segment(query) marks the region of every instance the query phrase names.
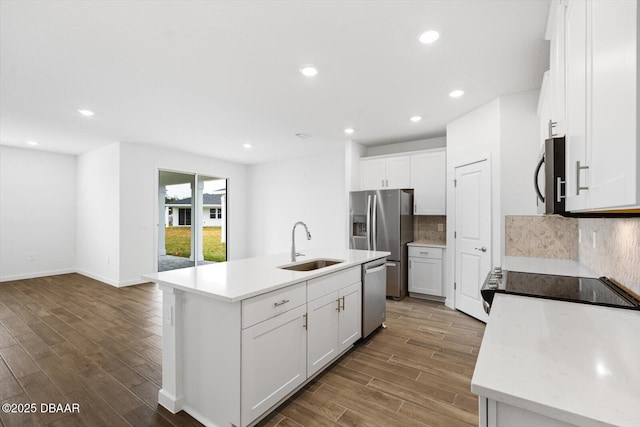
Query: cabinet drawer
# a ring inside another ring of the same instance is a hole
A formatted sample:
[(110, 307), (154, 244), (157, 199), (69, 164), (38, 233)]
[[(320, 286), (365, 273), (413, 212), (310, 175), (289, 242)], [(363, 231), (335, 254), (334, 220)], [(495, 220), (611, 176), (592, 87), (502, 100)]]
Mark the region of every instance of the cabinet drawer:
[(443, 250), (442, 248), (428, 247), (409, 246), (408, 257), (428, 258), (437, 259), (442, 259)]
[(261, 295), (242, 301), (242, 329), (246, 328), (273, 317), (306, 303), (306, 282), (303, 282)]
[(344, 287), (361, 281), (361, 267), (360, 265), (343, 270), (314, 279), (308, 281), (307, 291), (308, 295), (308, 300), (310, 301), (339, 290)]

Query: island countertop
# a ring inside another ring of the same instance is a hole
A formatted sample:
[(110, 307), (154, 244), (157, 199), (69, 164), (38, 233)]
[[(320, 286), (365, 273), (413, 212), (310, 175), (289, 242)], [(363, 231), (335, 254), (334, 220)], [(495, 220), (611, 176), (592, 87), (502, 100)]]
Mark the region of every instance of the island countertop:
[(476, 394), (573, 424), (584, 426), (637, 426), (640, 401), (640, 366), (637, 361), (640, 350), (640, 311), (510, 295), (496, 294), (472, 379), (471, 390)]
[(390, 252), (342, 249), (332, 249), (330, 250), (305, 250), (306, 256), (299, 256), (297, 262), (301, 263), (320, 258), (345, 261), (337, 264), (311, 271), (294, 271), (282, 269), (277, 267), (291, 264), (289, 252), (259, 257), (241, 259), (143, 275), (144, 279), (163, 285), (199, 294), (230, 303), (241, 301), (248, 298), (337, 271), (388, 256)]

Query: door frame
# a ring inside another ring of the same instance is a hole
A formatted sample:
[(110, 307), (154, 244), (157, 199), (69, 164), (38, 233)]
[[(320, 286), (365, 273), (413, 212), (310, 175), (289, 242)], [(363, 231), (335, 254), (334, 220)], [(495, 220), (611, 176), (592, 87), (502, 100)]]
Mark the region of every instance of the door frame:
[[(159, 221), (159, 175), (160, 171), (173, 173), (194, 175), (194, 190), (197, 194), (198, 178), (202, 176), (214, 178), (212, 175), (203, 173), (180, 170), (173, 168), (156, 165), (154, 171), (155, 175), (153, 180), (154, 184), (153, 195), (154, 193), (154, 222), (156, 226), (154, 233), (154, 267), (153, 271), (157, 273), (159, 260), (158, 254), (159, 252), (159, 242), (158, 237), (160, 224)], [(220, 177), (226, 181), (226, 200), (224, 216), (226, 224), (225, 225), (226, 260), (229, 260), (229, 203), (229, 180), (231, 179)], [(198, 210), (193, 203), (196, 199), (195, 194), (192, 193), (192, 203), (191, 207), (192, 211), (191, 225), (192, 229), (191, 242), (191, 252), (194, 257), (196, 253), (195, 246), (197, 243), (195, 238), (194, 223), (197, 223), (200, 218), (201, 220), (202, 212), (198, 214)], [(202, 204), (198, 202), (201, 212), (202, 210)], [(197, 265), (197, 260), (194, 258), (194, 265)]]
[[(451, 206), (451, 212), (447, 212), (447, 216), (451, 215), (453, 226), (453, 233), (457, 231), (456, 216), (456, 188), (454, 183), (457, 168), (466, 166), (484, 161), (487, 161), (490, 184), (489, 209), (490, 223), (489, 238), (490, 243), (488, 248), (491, 265), (495, 265), (494, 258), (494, 224), (495, 220), (494, 203), (494, 176), (492, 156), (490, 152), (469, 157), (452, 164), (452, 176), (450, 180), (452, 189)], [(451, 259), (448, 271), (451, 276), (449, 283), (449, 291), (452, 298), (452, 308), (457, 309), (456, 304), (456, 290), (453, 284), (457, 281), (456, 274), (457, 260), (456, 256), (457, 252), (457, 238), (452, 238), (451, 255), (446, 258)]]

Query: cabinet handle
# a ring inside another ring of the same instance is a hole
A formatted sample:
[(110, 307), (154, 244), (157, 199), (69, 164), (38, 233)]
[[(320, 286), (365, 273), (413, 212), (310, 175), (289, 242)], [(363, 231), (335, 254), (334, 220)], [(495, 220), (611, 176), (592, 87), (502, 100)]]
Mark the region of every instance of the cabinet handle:
[(561, 200), (566, 198), (566, 196), (561, 194), (562, 185), (565, 184), (565, 192), (566, 190), (566, 181), (561, 180), (561, 177), (557, 177), (556, 194), (556, 202), (561, 204)]
[(418, 252), (421, 254), (427, 255), (430, 253), (428, 252)]
[(283, 299), (283, 300), (279, 302), (275, 302), (274, 305), (276, 307), (283, 305), (291, 301), (289, 300)]
[(341, 309), (340, 298), (338, 298), (337, 300), (336, 298), (337, 306), (336, 310), (339, 312), (341, 311)]
[(384, 187), (384, 180), (385, 179), (381, 180), (381, 186)]
[(308, 330), (308, 315), (306, 314), (303, 315), (304, 321), (303, 328), (306, 330)]
[(576, 195), (580, 195), (580, 191), (583, 190), (587, 190), (590, 188), (587, 186), (581, 186), (580, 181), (580, 171), (589, 169), (589, 166), (581, 166), (581, 165), (580, 161), (576, 161), (576, 178), (577, 188)]
[(388, 187), (388, 180), (385, 180), (385, 186)]
[(552, 138), (558, 135), (553, 132), (553, 130), (557, 124), (557, 122), (553, 122), (552, 120), (549, 120), (548, 129), (549, 138)]
[(342, 302), (342, 308), (341, 308), (343, 312), (345, 309), (345, 296), (343, 296), (342, 298), (341, 296)]

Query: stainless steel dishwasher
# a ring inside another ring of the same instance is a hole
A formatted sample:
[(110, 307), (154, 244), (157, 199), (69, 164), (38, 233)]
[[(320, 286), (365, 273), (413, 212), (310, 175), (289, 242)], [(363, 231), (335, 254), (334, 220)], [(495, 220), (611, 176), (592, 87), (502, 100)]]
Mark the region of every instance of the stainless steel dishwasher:
[(362, 275), (363, 279), (362, 290), (362, 337), (365, 338), (380, 326), (383, 325), (386, 318), (386, 281), (387, 277), (386, 266), (386, 258), (368, 262), (362, 266)]

